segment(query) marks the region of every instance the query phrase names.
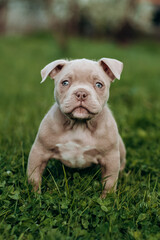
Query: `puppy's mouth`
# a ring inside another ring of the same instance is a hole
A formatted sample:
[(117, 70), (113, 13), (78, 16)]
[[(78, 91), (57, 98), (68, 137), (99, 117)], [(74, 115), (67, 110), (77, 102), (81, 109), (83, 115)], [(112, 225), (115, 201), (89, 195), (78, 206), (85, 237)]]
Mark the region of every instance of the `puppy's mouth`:
[(84, 112), (89, 113), (91, 113), (87, 108), (82, 106), (77, 106), (79, 107), (75, 107), (72, 111), (72, 113), (75, 111), (82, 113), (86, 113)]
[(92, 112), (91, 113), (87, 107), (80, 105), (78, 106), (77, 106), (74, 108), (72, 110), (69, 114), (71, 118), (76, 119), (88, 119), (92, 118), (94, 114)]

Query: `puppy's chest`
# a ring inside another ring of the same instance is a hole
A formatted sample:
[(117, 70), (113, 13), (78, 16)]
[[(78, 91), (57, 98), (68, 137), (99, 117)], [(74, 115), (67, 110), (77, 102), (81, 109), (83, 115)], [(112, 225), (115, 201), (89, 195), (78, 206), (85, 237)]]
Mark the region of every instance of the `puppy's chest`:
[(69, 167), (76, 168), (84, 168), (89, 166), (93, 163), (97, 164), (98, 163), (98, 159), (100, 156), (99, 152), (94, 146), (86, 145), (73, 141), (67, 141), (69, 142), (61, 143), (57, 143), (55, 149), (54, 155), (53, 157), (60, 160), (62, 163)]

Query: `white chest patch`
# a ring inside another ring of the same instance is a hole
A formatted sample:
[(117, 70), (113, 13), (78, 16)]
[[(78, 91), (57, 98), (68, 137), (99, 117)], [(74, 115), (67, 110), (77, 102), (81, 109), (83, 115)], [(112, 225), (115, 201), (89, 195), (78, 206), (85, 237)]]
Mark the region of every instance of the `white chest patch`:
[(70, 141), (70, 142), (63, 144), (56, 144), (56, 145), (58, 148), (64, 164), (66, 160), (66, 165), (68, 165), (67, 162), (69, 162), (72, 168), (73, 167), (81, 168), (86, 165), (86, 159), (84, 157), (84, 152), (89, 150), (93, 149), (92, 147), (88, 146), (82, 146), (76, 143)]

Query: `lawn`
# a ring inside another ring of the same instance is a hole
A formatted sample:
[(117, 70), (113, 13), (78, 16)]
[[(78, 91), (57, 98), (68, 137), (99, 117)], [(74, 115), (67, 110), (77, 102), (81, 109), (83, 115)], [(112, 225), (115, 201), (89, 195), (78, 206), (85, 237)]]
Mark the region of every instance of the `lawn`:
[[(114, 239), (139, 240), (143, 239), (150, 240), (160, 240), (160, 185), (159, 181), (160, 163), (160, 44), (153, 40), (143, 40), (124, 46), (105, 40), (91, 40), (75, 38), (68, 39), (67, 47), (63, 53), (53, 36), (49, 34), (39, 34), (25, 37), (0, 37), (0, 44), (0, 240), (21, 239), (30, 240), (34, 239), (59, 240), (63, 239), (72, 240), (99, 240)], [(83, 58), (98, 59), (104, 56), (116, 58), (124, 62), (124, 70), (120, 81), (116, 80), (111, 87), (109, 103), (116, 119), (127, 149), (127, 163), (126, 168), (118, 182), (118, 189), (116, 193), (108, 194), (104, 201), (99, 198), (102, 188), (100, 181), (101, 175), (99, 167), (93, 167), (83, 170), (72, 170), (63, 166), (60, 162), (51, 159), (43, 175), (42, 194), (33, 193), (27, 182), (26, 175), (27, 158), (41, 120), (54, 101), (53, 96), (54, 83), (48, 78), (44, 84), (40, 84), (40, 71), (48, 62), (61, 58)]]

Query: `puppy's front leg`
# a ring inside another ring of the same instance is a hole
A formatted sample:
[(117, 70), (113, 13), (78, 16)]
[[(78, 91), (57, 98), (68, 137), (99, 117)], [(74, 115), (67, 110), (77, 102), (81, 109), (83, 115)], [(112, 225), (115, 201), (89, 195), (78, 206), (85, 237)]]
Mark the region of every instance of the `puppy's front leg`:
[(27, 170), (28, 180), (33, 186), (35, 192), (36, 190), (37, 192), (38, 188), (40, 193), (40, 187), (42, 179), (42, 175), (45, 168), (49, 159), (51, 158), (49, 151), (46, 150), (41, 143), (40, 143), (36, 140), (31, 149), (29, 156)]
[(102, 172), (102, 182), (104, 186), (104, 188), (101, 197), (104, 198), (106, 197), (107, 192), (109, 192), (113, 189), (114, 192), (116, 189), (117, 183), (120, 167), (120, 154), (118, 149), (113, 149), (108, 152), (105, 158), (100, 161), (101, 168)]

